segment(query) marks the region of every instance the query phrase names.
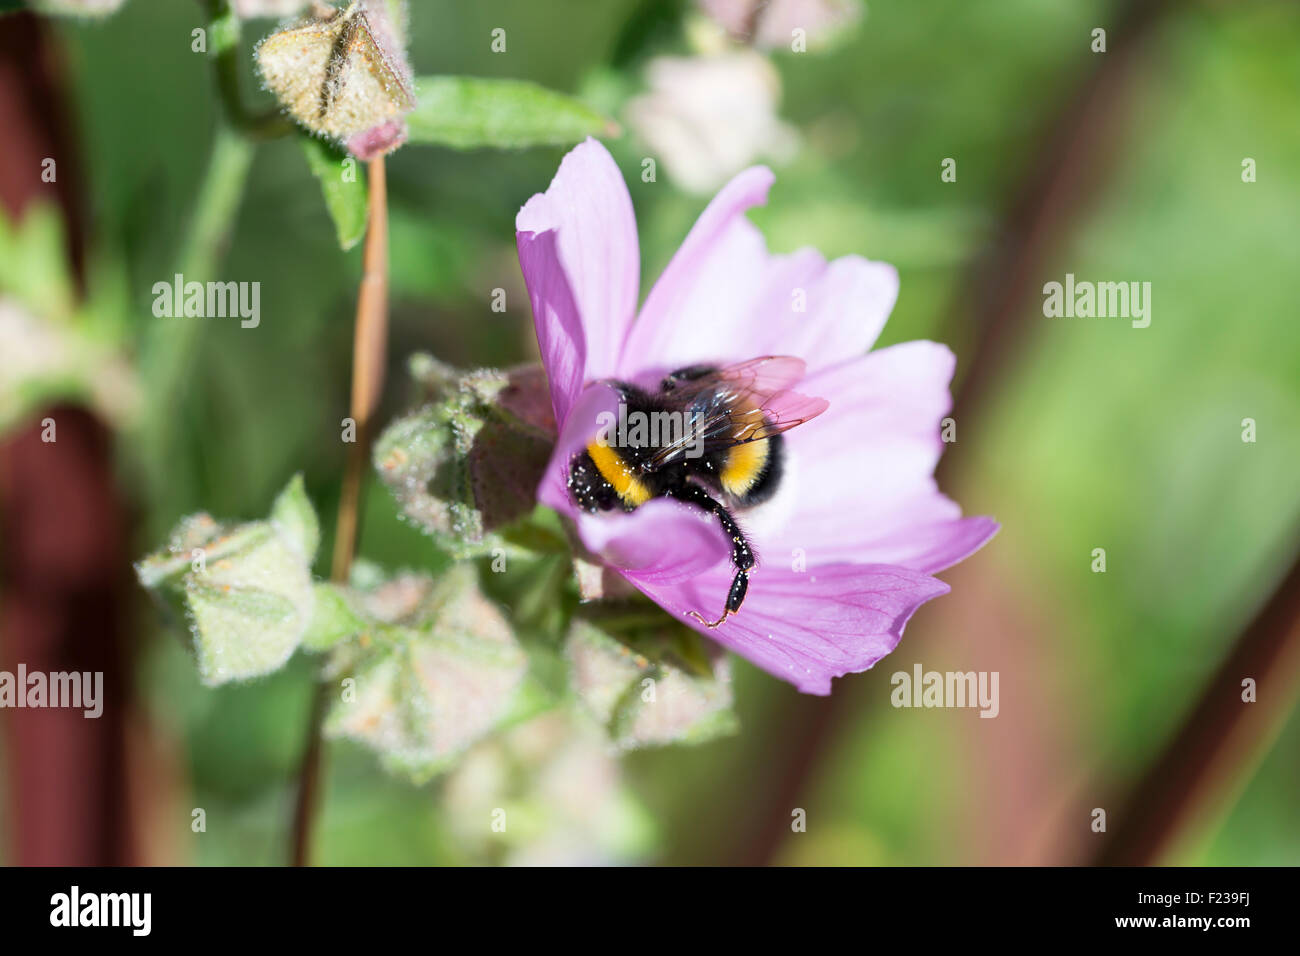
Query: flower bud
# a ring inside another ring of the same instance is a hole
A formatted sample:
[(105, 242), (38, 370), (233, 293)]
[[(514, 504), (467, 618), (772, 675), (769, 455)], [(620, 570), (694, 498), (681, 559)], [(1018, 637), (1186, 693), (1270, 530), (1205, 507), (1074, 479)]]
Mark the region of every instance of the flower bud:
[(393, 422), (377, 440), (373, 454), (376, 471), (398, 500), (405, 517), (423, 529), (450, 553), (463, 557), (490, 552), (495, 543), (491, 533), (532, 512), (537, 486), (545, 469), (555, 437), (544, 376), (536, 366), (505, 372), (486, 370), (460, 374), (420, 355), (411, 361), (416, 376), (434, 396), (429, 404)]
[(394, 149), (407, 138), (404, 117), (415, 105), (413, 78), (405, 53), (403, 5), (382, 0), (355, 0), (345, 9), (327, 8), (302, 23), (269, 36), (259, 44), (254, 53), (266, 86), (275, 94), (288, 113), (305, 128), (347, 146), (360, 159), (370, 159)]

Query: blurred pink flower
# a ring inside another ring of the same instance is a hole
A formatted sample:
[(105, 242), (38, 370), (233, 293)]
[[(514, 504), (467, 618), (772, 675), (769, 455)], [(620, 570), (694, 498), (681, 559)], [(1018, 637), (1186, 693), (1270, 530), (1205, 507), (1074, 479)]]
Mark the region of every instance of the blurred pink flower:
[(860, 0), (697, 0), (698, 6), (728, 32), (743, 39), (752, 39), (755, 46), (765, 50), (791, 46), (795, 29), (801, 29), (810, 44), (815, 45), (861, 18), (863, 11)]
[[(960, 507), (939, 492), (932, 475), (941, 451), (939, 424), (951, 405), (947, 389), (956, 361), (946, 346), (919, 340), (868, 353), (895, 302), (899, 282), (894, 267), (852, 255), (829, 263), (814, 249), (773, 256), (744, 211), (764, 202), (774, 175), (764, 167), (751, 167), (726, 184), (705, 210), (637, 313), (640, 255), (632, 203), (620, 171), (602, 144), (590, 139), (567, 154), (547, 192), (533, 196), (517, 216), (517, 243), (560, 436), (538, 493), (541, 501), (574, 522), (583, 545), (671, 614), (804, 692), (827, 695), (833, 677), (868, 669), (895, 647), (912, 612), (949, 587), (932, 576), (980, 548), (998, 529), (989, 517), (961, 518)], [(830, 401), (826, 413), (785, 433), (786, 472), (774, 498), (738, 516), (760, 556), (743, 608), (712, 631), (687, 615), (720, 608), (733, 577), (729, 543), (715, 520), (677, 501), (655, 498), (630, 513), (588, 514), (574, 504), (566, 487), (570, 459), (598, 432), (597, 415), (615, 409), (617, 396), (600, 381), (612, 378), (652, 387), (667, 372), (694, 363), (728, 364), (766, 355), (791, 355), (805, 360), (808, 372), (798, 391)], [(792, 305), (800, 291), (807, 308)]]
[(312, 0), (233, 0), (233, 6), (236, 13), (239, 17), (245, 19), (286, 17), (299, 12), (310, 4)]
[(628, 102), (625, 113), (630, 126), (661, 160), (674, 181), (690, 193), (710, 194), (745, 166), (762, 159), (779, 164), (791, 159), (799, 146), (796, 131), (780, 120), (777, 112), (780, 96), (780, 76), (767, 58), (748, 49), (711, 56), (687, 57), (659, 57), (650, 62), (646, 70), (647, 91)]

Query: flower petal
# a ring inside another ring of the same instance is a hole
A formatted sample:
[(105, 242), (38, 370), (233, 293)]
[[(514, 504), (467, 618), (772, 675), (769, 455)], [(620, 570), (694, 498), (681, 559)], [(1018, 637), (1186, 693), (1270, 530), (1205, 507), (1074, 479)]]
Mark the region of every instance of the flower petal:
[(617, 393), (607, 385), (595, 384), (583, 390), (574, 403), (565, 419), (538, 490), (538, 501), (563, 515), (575, 519), (579, 512), (569, 493), (567, 484), (570, 460), (599, 432), (603, 414), (616, 415), (620, 399)]
[(751, 357), (736, 354), (736, 346), (745, 344), (741, 335), (750, 325), (747, 309), (767, 267), (769, 259), (761, 233), (743, 216), (747, 208), (764, 203), (775, 176), (765, 167), (753, 167), (738, 174), (710, 202), (650, 292), (629, 336), (619, 370), (627, 378), (646, 371), (675, 368), (701, 361)]
[(866, 670), (895, 648), (911, 615), (922, 603), (950, 590), (944, 582), (919, 572), (890, 566), (837, 564), (801, 573), (783, 569), (766, 569), (754, 575), (743, 608), (716, 629), (708, 630), (688, 615), (693, 610), (709, 616), (721, 610), (732, 571), (723, 566), (676, 584), (658, 584), (630, 575), (626, 576), (656, 602), (704, 634), (778, 677), (792, 683), (803, 693), (829, 695), (831, 678)]
[[(788, 467), (779, 494), (748, 518), (759, 549), (784, 556), (800, 550), (809, 567), (845, 561), (887, 563), (930, 572), (946, 567), (978, 547), (997, 529), (991, 522), (960, 523), (960, 507), (940, 493), (932, 475), (943, 447), (939, 432), (940, 420), (952, 407), (947, 388), (956, 361), (949, 350), (937, 343), (918, 341), (889, 347), (806, 378), (799, 389), (826, 398), (831, 405), (823, 415), (786, 433)], [(781, 515), (779, 525), (767, 520), (768, 513)]]
[(578, 520), (579, 534), (588, 550), (600, 555), (611, 566), (649, 586), (665, 586), (695, 578), (729, 558), (730, 548), (716, 520), (679, 502), (656, 498), (632, 512), (601, 515), (580, 514)]
[(682, 366), (704, 362), (730, 362), (764, 354), (788, 354), (803, 358), (814, 371), (864, 354), (880, 335), (898, 295), (898, 275), (893, 266), (851, 255), (828, 263), (815, 249), (803, 249), (789, 255), (769, 255), (761, 232), (743, 215), (748, 208), (764, 203), (773, 177), (765, 167), (755, 167), (736, 176), (710, 203), (650, 293), (630, 336), (619, 370), (625, 377), (647, 379)]
[(563, 423), (582, 388), (585, 376), (586, 344), (581, 317), (560, 258), (556, 233), (549, 231), (538, 234), (517, 232), (517, 247), (521, 268), (530, 297), (539, 349), (547, 375), (555, 420)]
[(803, 358), (813, 372), (863, 355), (872, 347), (884, 327), (898, 296), (899, 281), (896, 269), (887, 263), (870, 261), (859, 256), (846, 256), (828, 263), (812, 249), (795, 253), (806, 261), (802, 275), (775, 271), (764, 287), (752, 321), (760, 337), (751, 340), (757, 354), (790, 354)]
[(551, 379), (556, 416), (559, 422), (585, 381), (612, 376), (637, 307), (640, 264), (638, 239), (631, 199), (619, 168), (603, 145), (590, 138), (567, 153), (547, 192), (532, 196), (515, 219), (520, 260), (533, 309), (539, 344)]
[[(867, 535), (856, 550), (859, 559), (866, 562), (891, 564), (930, 574), (937, 573), (956, 564), (982, 547), (999, 531), (1000, 525), (990, 517), (978, 516), (912, 526), (884, 535)], [(835, 560), (833, 550), (827, 559)]]

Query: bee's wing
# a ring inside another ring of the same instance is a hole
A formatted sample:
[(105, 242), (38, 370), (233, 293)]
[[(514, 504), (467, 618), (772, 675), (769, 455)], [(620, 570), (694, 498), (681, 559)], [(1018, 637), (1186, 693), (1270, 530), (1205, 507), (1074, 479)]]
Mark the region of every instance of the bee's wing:
[(800, 358), (789, 356), (764, 356), (718, 369), (713, 375), (731, 384), (734, 388), (751, 396), (772, 395), (788, 389), (803, 379), (806, 373), (806, 363)]
[(730, 441), (726, 442), (728, 446), (762, 439), (788, 430), (822, 414), (829, 406), (829, 402), (822, 398), (809, 396), (791, 391), (784, 391), (772, 396), (761, 405), (758, 410), (734, 416), (738, 426)]
[(652, 471), (685, 455), (689, 449), (696, 448), (706, 454), (778, 434), (820, 415), (829, 405), (828, 401), (791, 391), (789, 387), (804, 378), (806, 366), (802, 359), (786, 356), (766, 356), (723, 368), (678, 384), (671, 390), (675, 405), (696, 409), (682, 435), (660, 447), (646, 465)]

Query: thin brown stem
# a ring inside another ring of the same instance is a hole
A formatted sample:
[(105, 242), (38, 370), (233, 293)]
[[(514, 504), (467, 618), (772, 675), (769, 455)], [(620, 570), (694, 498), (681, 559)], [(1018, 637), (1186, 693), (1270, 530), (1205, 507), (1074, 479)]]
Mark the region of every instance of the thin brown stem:
[[(1140, 0), (1117, 6), (1110, 53), (1094, 62), (1043, 132), (1030, 169), (1002, 218), (1001, 226), (973, 265), (953, 308), (965, 327), (974, 327), (973, 340), (961, 349), (968, 374), (956, 385), (952, 415), (969, 436), (973, 423), (982, 415), (995, 383), (1006, 379), (1006, 370), (1019, 358), (1030, 335), (1028, 306), (1043, 262), (1057, 248), (1105, 182), (1122, 135), (1147, 43), (1175, 6), (1164, 0)], [(830, 698), (788, 700), (780, 722), (790, 746), (774, 758), (773, 784), (767, 792), (754, 795), (748, 831), (735, 853), (736, 862), (751, 865), (770, 863), (778, 854), (788, 833), (789, 810), (804, 800), (848, 718), (869, 705), (862, 684), (845, 683)], [(950, 453), (939, 462), (939, 482), (945, 485), (952, 469), (962, 467), (962, 456)]]
[(369, 223), (363, 258), (363, 273), (359, 289), (354, 338), (351, 415), (356, 427), (355, 441), (350, 444), (339, 511), (339, 519), (333, 556), (332, 577), (342, 583), (348, 579), (357, 536), (359, 507), (373, 416), (378, 404), (383, 385), (387, 339), (387, 311), (388, 237), (385, 165), (382, 155), (369, 163)]
[(751, 0), (751, 5), (746, 14), (742, 31), (742, 35), (747, 42), (752, 45), (756, 42), (760, 22), (768, 4), (769, 0)]
[(292, 828), (291, 865), (298, 867), (309, 865), (311, 834), (315, 816), (320, 772), (322, 743), (321, 730), (328, 701), (327, 685), (323, 682), (318, 682), (313, 690), (312, 706), (307, 727), (306, 744), (300, 764)]
[[(363, 273), (359, 288), (355, 323), (350, 414), (355, 426), (354, 440), (349, 444), (336, 523), (331, 576), (336, 583), (348, 582), (359, 536), (361, 503), (373, 417), (383, 388), (387, 340), (388, 268), (388, 232), (385, 163), (381, 156), (369, 162), (369, 220), (363, 256)], [(316, 687), (300, 771), (292, 834), (292, 865), (308, 865), (312, 824), (316, 808), (321, 758), (321, 727), (329, 699), (325, 683)]]
[[(1061, 249), (1073, 229), (1083, 222), (1094, 199), (1101, 193), (1124, 154), (1117, 146), (1130, 133), (1135, 91), (1148, 67), (1151, 37), (1177, 7), (1166, 0), (1137, 0), (1117, 5), (1110, 34), (1110, 50), (1103, 56), (1089, 54), (1091, 67), (1047, 127), (1011, 203), (1002, 214), (1000, 227), (974, 262), (950, 309), (955, 339), (964, 328), (975, 332), (962, 354), (964, 371), (951, 414), (967, 436), (974, 432), (999, 383), (1007, 379), (1008, 371), (1034, 341), (1034, 297), (1039, 291), (1043, 269)], [(961, 467), (961, 455), (945, 454), (937, 468), (941, 485), (950, 469)]]
[[(1300, 561), (1300, 555), (1220, 666), (1185, 721), (1133, 789), (1121, 809), (1111, 815), (1112, 826), (1094, 862), (1099, 865), (1149, 865), (1161, 863), (1184, 835), (1189, 834), (1249, 778), (1251, 766), (1267, 749), (1300, 695)], [(1246, 680), (1253, 681), (1253, 695), (1247, 695)]]

